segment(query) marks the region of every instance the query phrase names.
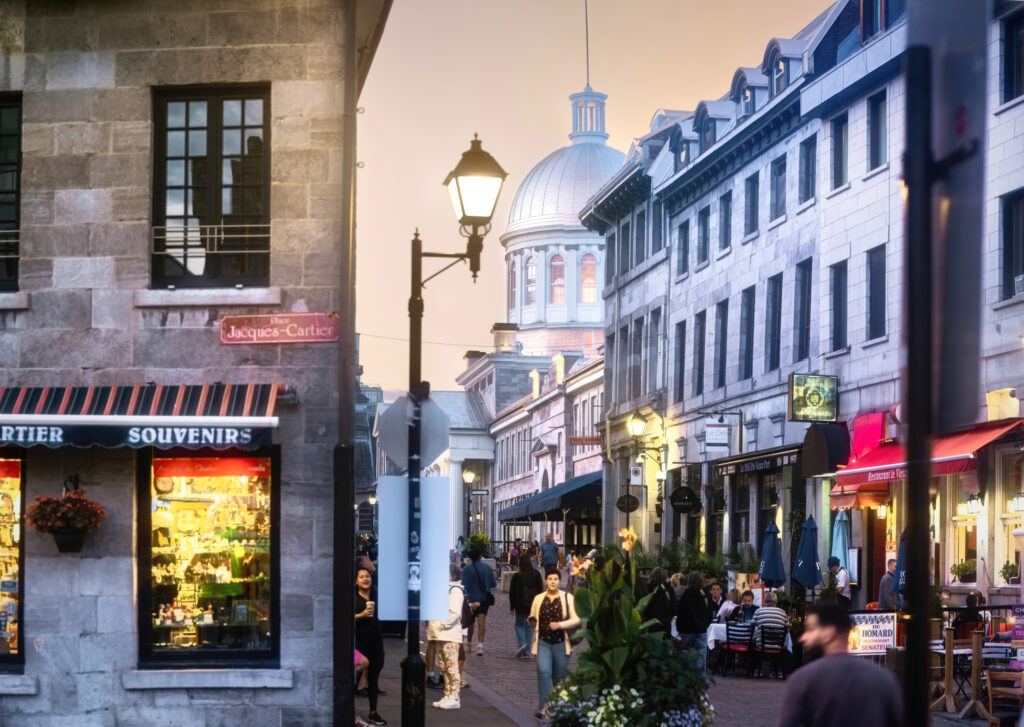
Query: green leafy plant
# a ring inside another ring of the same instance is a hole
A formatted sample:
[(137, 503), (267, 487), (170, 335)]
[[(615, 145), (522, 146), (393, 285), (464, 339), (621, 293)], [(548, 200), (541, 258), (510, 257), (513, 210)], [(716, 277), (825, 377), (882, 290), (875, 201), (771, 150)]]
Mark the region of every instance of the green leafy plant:
[(970, 559), (954, 563), (950, 568), (950, 572), (954, 579), (958, 580), (962, 583), (975, 582), (976, 578), (976, 560)]
[(836, 584), (836, 575), (829, 572), (826, 586), (822, 588), (818, 598), (818, 603), (833, 603), (837, 602), (838, 596), (838, 592)]
[(477, 553), (481, 558), (490, 556), (491, 546), (488, 536), (482, 530), (472, 534), (467, 538), (466, 545), (466, 552), (472, 557)]
[(106, 517), (106, 511), (101, 505), (87, 498), (84, 489), (70, 491), (61, 498), (36, 496), (35, 502), (28, 507), (25, 518), (30, 526), (42, 533), (53, 533), (64, 530), (76, 530), (88, 533), (95, 531)]
[(1018, 564), (1006, 561), (1000, 570), (1000, 574), (1004, 581), (1008, 582), (1014, 578), (1018, 578), (1020, 574)]

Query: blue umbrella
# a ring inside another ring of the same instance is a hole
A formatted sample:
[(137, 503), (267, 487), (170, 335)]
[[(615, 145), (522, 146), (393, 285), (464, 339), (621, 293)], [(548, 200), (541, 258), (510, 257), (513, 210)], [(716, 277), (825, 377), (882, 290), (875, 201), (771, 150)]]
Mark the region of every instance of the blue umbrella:
[(806, 588), (813, 588), (821, 584), (822, 577), (817, 545), (817, 533), (818, 529), (813, 517), (808, 517), (803, 526), (800, 540), (797, 551), (796, 563), (793, 570), (793, 578)]
[(849, 570), (848, 555), (848, 551), (851, 545), (850, 520), (845, 510), (840, 510), (836, 518), (834, 525), (832, 543), (831, 555), (838, 558), (842, 568)]
[(779, 536), (779, 530), (774, 521), (770, 521), (766, 528), (762, 551), (762, 558), (759, 569), (759, 577), (766, 586), (774, 589), (785, 584), (785, 575), (781, 552), (781, 546)]
[[(906, 550), (907, 532), (905, 529), (901, 535), (898, 547), (896, 566), (894, 576), (894, 587), (897, 594), (901, 594), (905, 591), (906, 569)], [(901, 606), (903, 602), (902, 595), (898, 595)]]

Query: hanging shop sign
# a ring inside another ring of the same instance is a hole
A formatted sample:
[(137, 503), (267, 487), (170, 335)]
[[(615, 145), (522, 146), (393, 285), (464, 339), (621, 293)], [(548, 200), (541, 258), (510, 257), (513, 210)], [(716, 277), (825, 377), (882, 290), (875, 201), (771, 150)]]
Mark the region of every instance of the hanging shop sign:
[(569, 446), (600, 446), (602, 442), (602, 438), (599, 436), (571, 436), (569, 439)]
[(640, 506), (639, 499), (632, 495), (624, 495), (617, 498), (616, 505), (617, 509), (627, 514), (636, 511)]
[(849, 615), (854, 624), (849, 634), (849, 653), (855, 655), (883, 655), (887, 653), (887, 649), (896, 647), (896, 613), (888, 613), (862, 613)]
[(699, 498), (697, 494), (691, 487), (681, 486), (674, 489), (671, 493), (669, 497), (670, 502), (674, 510), (681, 513), (694, 513), (701, 509)]
[(222, 344), (269, 344), (331, 342), (339, 340), (339, 325), (337, 315), (329, 313), (289, 313), (281, 314), (231, 315), (220, 319), (220, 340)]
[(763, 456), (752, 456), (745, 460), (729, 462), (720, 465), (716, 465), (715, 470), (722, 475), (746, 474), (775, 471), (787, 466), (796, 466), (799, 462), (799, 449), (789, 452), (768, 454)]
[(789, 378), (788, 405), (788, 421), (815, 422), (833, 422), (837, 420), (838, 404), (838, 377), (825, 375), (792, 373)]
[(208, 447), (216, 449), (236, 448), (251, 449), (270, 445), (272, 441), (272, 430), (267, 427), (200, 426), (137, 426), (102, 424), (92, 425), (73, 424), (56, 426), (50, 425), (0, 425), (0, 445), (9, 444), (23, 446), (43, 445), (52, 448), (67, 446), (87, 447), (91, 446), (114, 447), (127, 446), (133, 448), (154, 447), (162, 449), (179, 447), (189, 449)]
[(705, 446), (729, 446), (729, 425), (724, 423), (719, 423), (707, 422), (705, 425)]

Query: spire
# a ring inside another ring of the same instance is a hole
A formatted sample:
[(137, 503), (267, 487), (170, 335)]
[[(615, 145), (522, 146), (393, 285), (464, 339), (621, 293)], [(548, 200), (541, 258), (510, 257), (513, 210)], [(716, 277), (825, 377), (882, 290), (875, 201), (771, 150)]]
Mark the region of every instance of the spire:
[(605, 130), (605, 103), (607, 95), (593, 91), (590, 85), (589, 52), (589, 19), (588, 0), (584, 0), (585, 18), (585, 47), (586, 69), (586, 85), (583, 91), (570, 96), (572, 108), (572, 131), (569, 136), (573, 143), (603, 143), (609, 137)]
[(586, 60), (586, 86), (589, 90), (590, 85), (589, 66), (589, 23), (588, 0), (584, 0), (585, 8), (585, 38)]

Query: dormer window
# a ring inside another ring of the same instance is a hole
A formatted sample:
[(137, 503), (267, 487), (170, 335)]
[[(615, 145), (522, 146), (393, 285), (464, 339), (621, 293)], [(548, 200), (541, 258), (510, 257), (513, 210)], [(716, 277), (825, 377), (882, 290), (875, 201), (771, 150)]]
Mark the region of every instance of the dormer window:
[(715, 142), (715, 123), (712, 119), (705, 117), (700, 132), (700, 152), (703, 153), (712, 147)]
[(786, 61), (778, 54), (774, 56), (771, 66), (771, 88), (773, 97), (779, 95), (787, 87), (787, 74)]
[(906, 0), (860, 0), (861, 18), (861, 43), (867, 42), (872, 37), (888, 29), (905, 14), (906, 6)]
[(750, 86), (744, 85), (740, 94), (739, 101), (740, 118), (744, 118), (753, 114), (755, 110), (755, 95), (753, 90)]

